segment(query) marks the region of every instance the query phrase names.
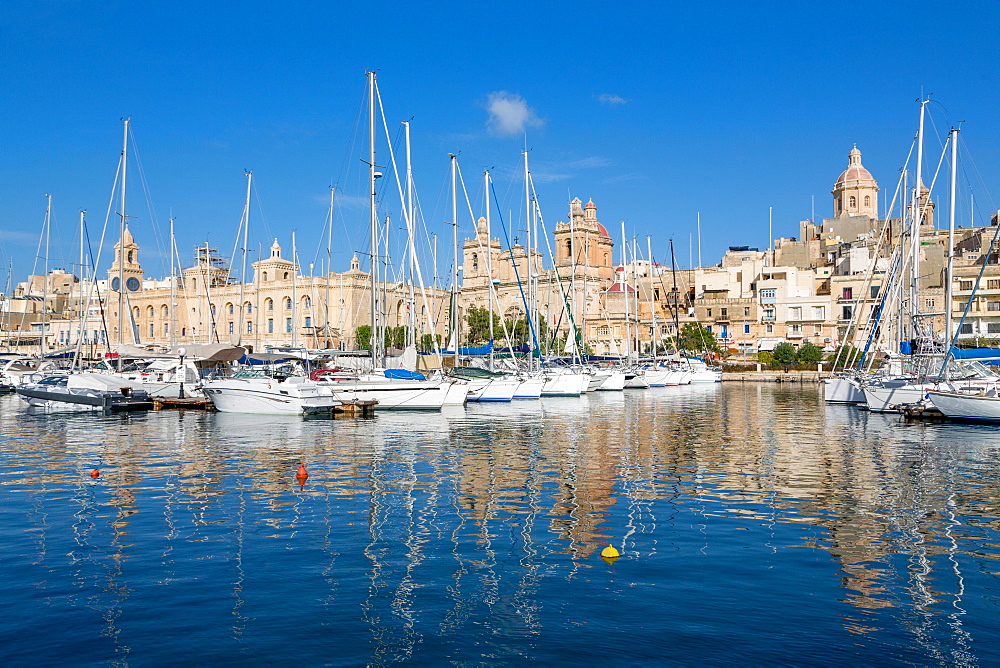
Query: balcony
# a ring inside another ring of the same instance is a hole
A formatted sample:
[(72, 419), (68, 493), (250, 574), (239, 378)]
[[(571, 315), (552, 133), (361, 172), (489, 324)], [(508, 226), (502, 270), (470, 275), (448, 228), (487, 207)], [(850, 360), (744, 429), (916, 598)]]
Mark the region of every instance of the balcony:
[(802, 339), (804, 334), (800, 331), (796, 332), (794, 331), (790, 331), (786, 334), (786, 338), (791, 339)]

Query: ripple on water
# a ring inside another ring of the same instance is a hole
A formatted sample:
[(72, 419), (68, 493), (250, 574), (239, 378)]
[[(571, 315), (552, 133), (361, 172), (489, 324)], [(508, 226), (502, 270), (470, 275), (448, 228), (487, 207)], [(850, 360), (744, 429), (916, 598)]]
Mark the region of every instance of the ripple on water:
[[(147, 663), (280, 661), (293, 646), (296, 659), (312, 663), (566, 662), (691, 663), (996, 663), (998, 528), (998, 442), (991, 427), (914, 424), (822, 402), (814, 385), (727, 383), (471, 406), (434, 413), (380, 413), (372, 420), (314, 420), (274, 416), (164, 412), (116, 416), (26, 413), (14, 397), (0, 398), (0, 526), (6, 583), (0, 602), (19, 612), (0, 621), (0, 657), (8, 663)], [(598, 554), (610, 542), (623, 556), (609, 565)], [(293, 478), (300, 461), (309, 468), (304, 486)]]

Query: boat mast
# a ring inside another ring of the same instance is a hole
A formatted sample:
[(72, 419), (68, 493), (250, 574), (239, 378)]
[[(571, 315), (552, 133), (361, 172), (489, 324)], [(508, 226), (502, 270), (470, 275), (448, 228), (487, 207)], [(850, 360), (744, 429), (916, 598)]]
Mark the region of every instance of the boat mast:
[(410, 134), (410, 121), (403, 121), (404, 129), (406, 169), (406, 182), (405, 201), (407, 237), (406, 246), (406, 262), (404, 266), (404, 275), (408, 288), (407, 329), (405, 342), (407, 347), (415, 344), (416, 336), (415, 301), (414, 285), (415, 263), (413, 208), (413, 197)]
[[(125, 252), (124, 245), (124, 234), (127, 226), (126, 207), (127, 147), (130, 119), (126, 118), (123, 125), (123, 144), (121, 162), (120, 214), (119, 252), (118, 257), (119, 270), (118, 293), (119, 303), (118, 316), (118, 332), (117, 343), (120, 345), (124, 343), (124, 330), (125, 320), (124, 316), (125, 300), (125, 288), (124, 265)], [(122, 362), (119, 357), (119, 368)]]
[(953, 127), (950, 132), (951, 152), (950, 199), (948, 244), (946, 249), (947, 264), (945, 288), (945, 336), (951, 347), (953, 339), (953, 280), (956, 208), (957, 156), (958, 129)]
[(176, 342), (176, 312), (177, 304), (176, 291), (177, 283), (176, 260), (175, 256), (176, 252), (176, 246), (174, 234), (174, 225), (175, 219), (171, 216), (169, 220), (170, 266), (170, 300), (168, 311), (169, 344), (172, 350)]
[(923, 221), (924, 206), (921, 201), (923, 184), (922, 177), (923, 143), (925, 111), (927, 100), (921, 100), (917, 147), (916, 176), (914, 187), (913, 210), (913, 219), (911, 223), (912, 237), (910, 310), (911, 314), (911, 338), (916, 339), (919, 314), (919, 277), (920, 227)]
[(620, 286), (623, 292), (625, 329), (624, 343), (625, 355), (628, 359), (631, 355), (631, 338), (630, 323), (629, 300), (627, 291), (628, 287), (627, 276), (627, 258), (626, 254), (627, 248), (627, 241), (625, 231), (625, 223), (622, 219), (621, 224), (622, 246), (622, 270)]
[(380, 345), (377, 335), (377, 315), (379, 299), (377, 294), (378, 252), (379, 245), (378, 238), (378, 227), (376, 193), (375, 183), (376, 179), (375, 160), (375, 72), (371, 71), (366, 74), (368, 79), (369, 133), (369, 150), (368, 154), (369, 178), (370, 235), (371, 239), (370, 273), (371, 291), (370, 338), (371, 356), (373, 368), (381, 366)]
[(80, 278), (78, 282), (79, 286), (79, 292), (77, 300), (77, 311), (79, 318), (77, 342), (76, 351), (73, 366), (75, 368), (79, 366), (81, 351), (82, 353), (82, 341), (85, 328), (85, 318), (83, 306), (84, 302), (83, 295), (85, 276), (84, 261), (85, 263), (85, 210), (81, 210), (79, 218), (80, 248), (79, 256)]
[(656, 339), (658, 335), (656, 316), (656, 309), (658, 305), (653, 298), (654, 294), (652, 289), (653, 281), (653, 277), (651, 243), (651, 237), (647, 235), (647, 252), (649, 263), (649, 280), (650, 290), (648, 294), (651, 307), (650, 309), (651, 313), (652, 330), (651, 341), (651, 349), (654, 369), (657, 363), (657, 348)]
[(46, 193), (47, 202), (45, 218), (45, 251), (43, 271), (43, 281), (42, 300), (41, 304), (42, 310), (42, 326), (40, 336), (40, 356), (45, 356), (48, 323), (47, 320), (47, 310), (49, 287), (49, 262), (50, 240), (52, 196)]
[(452, 198), (452, 203), (453, 251), (453, 264), (451, 285), (450, 332), (449, 339), (453, 341), (453, 367), (457, 368), (459, 364), (458, 307), (457, 290), (458, 276), (458, 239), (457, 230), (458, 226), (457, 219), (457, 178), (456, 174), (457, 158), (456, 154), (449, 154), (450, 158)]
[(326, 254), (327, 252), (326, 270), (324, 279), (325, 289), (325, 296), (324, 300), (325, 310), (325, 333), (326, 347), (329, 348), (332, 344), (329, 303), (330, 295), (330, 286), (329, 284), (332, 267), (332, 237), (333, 215), (336, 186), (330, 186), (330, 202), (328, 216), (327, 239)]
[(296, 237), (294, 229), (291, 233), (292, 253), (292, 304), (291, 327), (291, 346), (296, 348), (297, 340), (297, 331), (298, 327), (297, 318), (297, 287), (298, 269), (297, 258)]
[(489, 194), (490, 188), (490, 174), (489, 170), (484, 170), (484, 189), (486, 210), (485, 216), (487, 236), (487, 249), (486, 260), (489, 314), (489, 369), (492, 373), (494, 369), (494, 331), (493, 310), (494, 304), (493, 285), (492, 262), (492, 242), (490, 206)]
[(633, 237), (632, 244), (632, 268), (633, 280), (636, 284), (635, 288), (634, 313), (635, 320), (634, 337), (634, 353), (637, 359), (641, 355), (640, 332), (641, 321), (640, 316), (638, 269), (636, 264), (637, 252), (637, 242), (636, 237)]
[[(535, 271), (533, 265), (533, 220), (531, 203), (528, 160), (528, 153), (526, 149), (523, 153), (525, 194), (525, 210), (527, 266), (527, 290), (526, 327), (529, 339), (532, 339), (530, 332), (535, 300), (533, 289), (535, 285)], [(531, 344), (528, 359), (528, 371), (534, 371), (534, 346)]]
[(672, 294), (671, 298), (674, 324), (675, 333), (674, 344), (675, 351), (680, 357), (680, 337), (679, 314), (679, 297), (677, 285), (676, 268), (673, 240), (670, 238), (671, 267), (672, 273)]
[(242, 224), (243, 230), (241, 260), (241, 272), (239, 298), (240, 302), (239, 313), (240, 315), (237, 322), (236, 343), (238, 345), (242, 342), (243, 330), (243, 322), (245, 315), (245, 296), (247, 253), (249, 218), (252, 181), (252, 171), (246, 171), (247, 184)]

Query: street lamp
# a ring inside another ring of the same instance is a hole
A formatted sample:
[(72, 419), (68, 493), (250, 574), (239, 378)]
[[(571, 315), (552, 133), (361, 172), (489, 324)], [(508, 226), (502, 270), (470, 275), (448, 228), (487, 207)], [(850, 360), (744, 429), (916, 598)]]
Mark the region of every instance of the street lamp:
[(186, 352), (185, 348), (181, 347), (176, 351), (179, 356), (179, 360), (180, 384), (178, 398), (181, 399), (185, 399), (184, 386), (184, 381), (186, 374), (186, 369), (184, 366), (184, 359)]

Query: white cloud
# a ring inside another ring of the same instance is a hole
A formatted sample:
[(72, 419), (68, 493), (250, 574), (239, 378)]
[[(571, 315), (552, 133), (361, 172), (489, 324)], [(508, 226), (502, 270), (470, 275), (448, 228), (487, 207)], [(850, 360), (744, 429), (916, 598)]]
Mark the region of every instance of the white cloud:
[(598, 96), (598, 101), (603, 104), (614, 105), (620, 105), (625, 104), (630, 101), (617, 94), (604, 93)]
[(5, 229), (0, 231), (0, 241), (10, 242), (15, 245), (32, 245), (38, 243), (39, 233), (30, 233), (19, 231)]
[(510, 136), (522, 134), (527, 127), (539, 127), (544, 123), (527, 104), (522, 96), (506, 91), (496, 91), (488, 94), (486, 106), (489, 116), (487, 123), (487, 127), (496, 134)]
[(587, 169), (604, 167), (609, 166), (612, 164), (610, 160), (599, 156), (590, 156), (564, 163), (568, 167), (580, 169)]

